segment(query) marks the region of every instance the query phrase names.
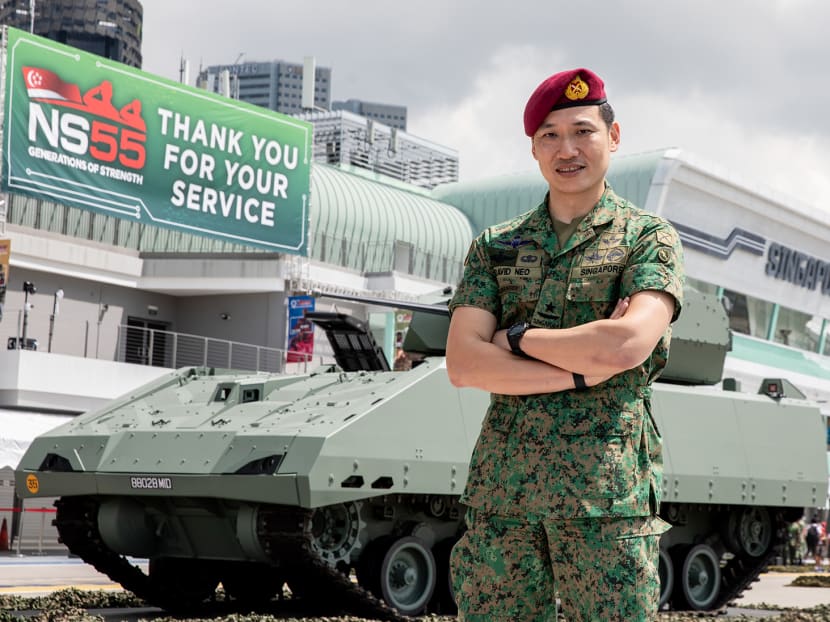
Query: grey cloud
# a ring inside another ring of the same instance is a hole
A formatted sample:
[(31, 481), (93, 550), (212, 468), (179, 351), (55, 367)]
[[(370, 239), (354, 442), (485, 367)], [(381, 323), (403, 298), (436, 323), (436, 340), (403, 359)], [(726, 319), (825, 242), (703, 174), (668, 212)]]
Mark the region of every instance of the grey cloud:
[[(637, 120), (637, 143), (652, 148), (692, 144), (713, 162), (723, 153), (740, 153), (740, 146), (719, 144), (720, 140), (740, 140), (757, 135), (756, 145), (782, 145), (790, 135), (799, 163), (780, 159), (780, 153), (750, 154), (758, 166), (771, 159), (779, 172), (791, 165), (793, 185), (803, 183), (806, 153), (798, 153), (798, 144), (823, 144), (830, 136), (824, 113), (830, 103), (830, 85), (825, 78), (830, 45), (823, 29), (830, 20), (830, 4), (820, 0), (585, 0), (578, 2), (531, 0), (507, 4), (501, 0), (424, 0), (406, 3), (383, 0), (239, 0), (231, 4), (224, 0), (144, 0), (144, 69), (175, 79), (182, 52), (193, 66), (231, 62), (243, 51), (247, 60), (283, 59), (300, 61), (304, 55), (314, 54), (319, 64), (331, 67), (333, 99), (357, 98), (408, 106), (411, 119), (430, 120), (424, 126), (443, 133), (423, 137), (440, 143), (451, 134), (463, 158), (462, 171), (479, 169), (463, 132), (449, 132), (434, 117), (465, 105), (483, 82), (485, 88), (504, 89), (493, 62), (503, 50), (528, 49), (527, 66), (519, 56), (514, 62), (524, 81), (511, 83), (516, 92), (501, 98), (514, 117), (533, 87), (549, 73), (566, 67), (589, 66), (605, 78), (611, 99), (621, 100), (621, 111), (632, 117), (642, 111), (626, 110), (629, 97), (654, 95), (661, 106), (684, 111), (651, 137), (642, 134), (653, 130), (644, 116)], [(697, 116), (713, 120), (704, 137), (689, 134)], [(505, 110), (486, 109), (496, 123)], [(528, 65), (538, 71), (538, 75), (523, 77)], [(730, 130), (719, 137), (721, 120)]]

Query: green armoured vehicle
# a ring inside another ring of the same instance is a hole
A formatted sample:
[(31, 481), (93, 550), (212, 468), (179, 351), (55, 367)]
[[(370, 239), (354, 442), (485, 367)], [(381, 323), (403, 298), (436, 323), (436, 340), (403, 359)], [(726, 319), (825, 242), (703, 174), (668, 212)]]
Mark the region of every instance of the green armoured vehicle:
[[(180, 370), (35, 439), (16, 471), (16, 486), (24, 496), (58, 496), (56, 526), (68, 549), (148, 601), (166, 608), (183, 607), (211, 597), (220, 581), (231, 598), (246, 606), (270, 600), (286, 582), (294, 594), (343, 595), (354, 611), (365, 605), (376, 616), (414, 615), (427, 610), (448, 611), (453, 606), (448, 577), (448, 552), (463, 530), (463, 508), (457, 503), (467, 475), (468, 462), (489, 398), (483, 391), (454, 388), (447, 379), (444, 352), (448, 322), (445, 302), (416, 309), (403, 347), (422, 360), (409, 371), (393, 372), (361, 321), (340, 314), (310, 314), (332, 342), (337, 364), (304, 376), (285, 376), (193, 368)], [(681, 320), (674, 327), (670, 363), (654, 390), (653, 414), (665, 440), (662, 516), (674, 526), (661, 538), (661, 606), (676, 609), (718, 609), (739, 595), (773, 557), (789, 522), (799, 519), (805, 507), (824, 506), (827, 492), (826, 427), (817, 405), (798, 399), (796, 390), (783, 379), (766, 380), (757, 394), (742, 393), (728, 379), (718, 388), (730, 339), (727, 317), (717, 300), (690, 290)], [(148, 575), (131, 564), (127, 556), (150, 559)]]

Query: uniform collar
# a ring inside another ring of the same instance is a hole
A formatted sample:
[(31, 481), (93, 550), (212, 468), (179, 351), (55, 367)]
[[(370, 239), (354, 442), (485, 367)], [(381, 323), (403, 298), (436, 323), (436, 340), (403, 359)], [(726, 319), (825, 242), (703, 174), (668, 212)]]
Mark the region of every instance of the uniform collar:
[(529, 230), (528, 237), (533, 240), (552, 257), (570, 250), (595, 236), (594, 229), (612, 221), (616, 217), (621, 201), (606, 180), (604, 192), (600, 199), (582, 220), (574, 233), (563, 248), (559, 247), (558, 241), (548, 209), (548, 202), (549, 194), (546, 194), (542, 202), (531, 213), (526, 223)]

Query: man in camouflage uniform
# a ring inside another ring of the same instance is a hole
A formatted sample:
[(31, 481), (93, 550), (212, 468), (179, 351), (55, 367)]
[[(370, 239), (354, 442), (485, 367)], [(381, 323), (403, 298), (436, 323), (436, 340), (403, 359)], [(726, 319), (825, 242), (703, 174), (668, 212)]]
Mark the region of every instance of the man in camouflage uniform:
[(611, 153), (617, 150), (620, 135), (600, 77), (587, 69), (577, 69), (550, 76), (532, 94), (525, 111), (525, 129), (550, 192), (536, 209), (485, 231), (475, 239), (466, 258), (464, 275), (451, 304), (452, 316), (447, 351), (448, 373), (453, 384), (487, 389), (493, 395), (471, 461), (463, 502), (468, 505), (467, 531), (451, 553), (453, 584), (461, 620), (490, 622), (555, 620), (555, 588), (568, 621), (637, 622), (655, 618), (659, 591), (657, 568), (659, 536), (669, 527), (656, 516), (661, 488), (661, 438), (650, 412), (651, 384), (667, 363), (671, 323), (679, 314), (682, 301), (682, 251), (676, 232), (667, 221), (639, 209), (615, 194), (605, 181)]

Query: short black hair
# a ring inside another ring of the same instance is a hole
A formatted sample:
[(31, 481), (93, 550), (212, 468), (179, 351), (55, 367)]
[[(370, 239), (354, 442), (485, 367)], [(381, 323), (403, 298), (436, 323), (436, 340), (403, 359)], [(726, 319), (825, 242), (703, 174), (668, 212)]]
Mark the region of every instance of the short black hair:
[(609, 129), (613, 123), (615, 119), (615, 115), (614, 111), (612, 107), (607, 101), (599, 105), (599, 110), (601, 117)]

